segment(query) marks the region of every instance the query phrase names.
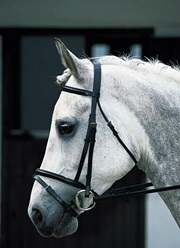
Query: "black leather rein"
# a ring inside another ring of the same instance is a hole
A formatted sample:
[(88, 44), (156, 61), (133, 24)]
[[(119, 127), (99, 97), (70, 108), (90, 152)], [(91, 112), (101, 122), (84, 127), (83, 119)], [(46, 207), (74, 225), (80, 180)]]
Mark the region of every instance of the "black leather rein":
[[(92, 167), (93, 161), (93, 154), (95, 143), (97, 122), (96, 124), (96, 111), (97, 105), (101, 113), (108, 126), (120, 144), (126, 151), (133, 160), (136, 165), (137, 161), (135, 157), (121, 139), (118, 133), (110, 121), (109, 121), (102, 108), (99, 101), (100, 94), (101, 80), (101, 64), (97, 61), (92, 61), (94, 68), (94, 74), (93, 91), (86, 90), (67, 86), (65, 85), (60, 85), (61, 90), (72, 94), (76, 94), (84, 96), (88, 96), (92, 98), (91, 105), (91, 111), (89, 117), (88, 126), (85, 140), (84, 145), (82, 152), (78, 169), (75, 178), (71, 179), (46, 170), (41, 169), (37, 168), (33, 177), (37, 182), (41, 184), (54, 199), (63, 206), (65, 210), (69, 212), (72, 216), (78, 217), (78, 212), (76, 209), (84, 211), (91, 210), (94, 206), (96, 201), (117, 197), (129, 196), (143, 194), (179, 189), (180, 185), (171, 186), (155, 189), (151, 189), (147, 190), (146, 187), (152, 186), (152, 183), (148, 183), (129, 186), (117, 189), (109, 190), (100, 196), (95, 193), (91, 188)], [(74, 199), (70, 203), (66, 203), (51, 187), (51, 186), (46, 184), (44, 180), (40, 177), (43, 177), (54, 179), (79, 189)], [(92, 204), (88, 208), (84, 208), (80, 205), (79, 198), (78, 198), (80, 194), (88, 198), (92, 198)], [(85, 185), (79, 181), (85, 160), (85, 159), (88, 154), (88, 163), (87, 168), (86, 181)]]

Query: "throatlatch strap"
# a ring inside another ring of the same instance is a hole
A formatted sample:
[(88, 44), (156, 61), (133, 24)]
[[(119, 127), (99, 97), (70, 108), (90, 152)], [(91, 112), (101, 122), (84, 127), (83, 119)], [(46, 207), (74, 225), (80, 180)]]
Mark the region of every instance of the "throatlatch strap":
[(132, 159), (133, 160), (136, 165), (137, 163), (137, 161), (135, 157), (125, 144), (120, 137), (118, 133), (115, 128), (111, 122), (112, 121), (109, 121), (103, 110), (99, 101), (98, 102), (98, 106), (101, 113), (108, 126), (112, 132), (115, 137), (116, 137), (118, 141), (121, 145), (126, 151)]

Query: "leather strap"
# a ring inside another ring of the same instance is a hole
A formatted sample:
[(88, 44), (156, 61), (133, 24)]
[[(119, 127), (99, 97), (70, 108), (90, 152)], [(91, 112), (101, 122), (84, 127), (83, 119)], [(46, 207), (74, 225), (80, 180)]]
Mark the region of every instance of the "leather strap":
[(71, 208), (71, 204), (68, 204), (64, 201), (63, 200), (52, 188), (50, 185), (46, 184), (47, 183), (38, 176), (39, 175), (34, 175), (33, 178), (44, 187), (44, 188), (58, 203), (63, 206), (66, 211), (70, 212), (71, 215), (77, 218), (79, 214), (76, 212)]
[(34, 176), (38, 175), (54, 179), (62, 182), (77, 188), (81, 189), (85, 189), (85, 185), (80, 182), (73, 180), (69, 178), (67, 178), (61, 175), (59, 175), (55, 173), (45, 170), (38, 168), (35, 171), (35, 175), (32, 177), (36, 177)]
[(121, 145), (126, 151), (132, 159), (133, 160), (136, 165), (137, 163), (137, 161), (135, 157), (125, 144), (120, 137), (118, 133), (115, 128), (111, 122), (112, 121), (109, 121), (103, 110), (99, 101), (98, 102), (98, 106), (101, 113), (108, 126), (109, 127), (113, 134)]

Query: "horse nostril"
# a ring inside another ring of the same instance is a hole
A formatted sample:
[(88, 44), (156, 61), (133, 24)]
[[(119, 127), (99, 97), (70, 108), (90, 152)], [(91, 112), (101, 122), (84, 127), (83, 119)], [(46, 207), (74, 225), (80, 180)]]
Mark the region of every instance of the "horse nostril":
[(56, 226), (56, 222), (55, 221), (55, 226), (53, 222), (51, 222), (51, 215), (48, 215), (48, 213), (46, 217), (46, 209), (39, 207), (41, 206), (31, 207), (31, 205), (28, 209), (28, 213), (31, 220), (34, 225), (40, 234), (47, 237), (51, 237), (53, 234), (55, 230)]
[(42, 214), (41, 214), (40, 210), (39, 210), (36, 208), (35, 207), (32, 211), (32, 218), (35, 224), (38, 225), (42, 222), (43, 218)]

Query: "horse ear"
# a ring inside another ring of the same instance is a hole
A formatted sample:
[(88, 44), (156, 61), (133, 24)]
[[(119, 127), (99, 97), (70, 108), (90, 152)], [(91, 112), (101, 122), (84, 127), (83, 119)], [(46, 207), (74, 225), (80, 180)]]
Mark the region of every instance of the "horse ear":
[(84, 63), (78, 58), (70, 51), (67, 49), (63, 42), (59, 39), (55, 38), (55, 43), (59, 54), (61, 58), (62, 63), (64, 67), (70, 69), (71, 73), (75, 76), (78, 81), (80, 81), (82, 80), (81, 73), (81, 68), (82, 70), (84, 66), (85, 67)]

